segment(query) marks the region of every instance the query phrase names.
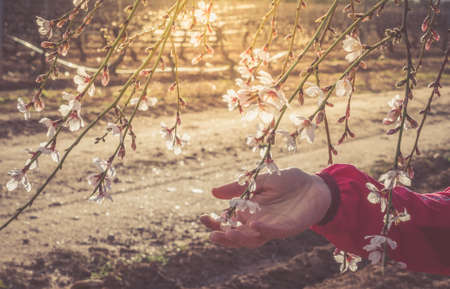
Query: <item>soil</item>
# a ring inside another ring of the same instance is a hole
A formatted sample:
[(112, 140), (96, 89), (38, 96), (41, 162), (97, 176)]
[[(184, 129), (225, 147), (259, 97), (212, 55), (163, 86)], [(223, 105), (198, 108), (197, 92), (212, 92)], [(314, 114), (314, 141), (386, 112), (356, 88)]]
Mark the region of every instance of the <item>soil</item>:
[[(198, 215), (207, 212), (219, 212), (227, 206), (226, 202), (214, 199), (209, 193), (212, 187), (234, 180), (243, 167), (252, 167), (258, 157), (245, 146), (245, 136), (254, 132), (256, 124), (243, 124), (238, 116), (221, 107), (191, 108), (183, 117), (183, 130), (192, 136), (192, 140), (179, 157), (166, 150), (159, 134), (159, 123), (174, 121), (164, 104), (156, 108), (160, 114), (141, 113), (134, 126), (138, 139), (137, 152), (127, 151), (126, 159), (116, 164), (118, 175), (113, 184), (113, 202), (107, 201), (99, 205), (86, 200), (90, 192), (85, 176), (96, 171), (90, 161), (96, 156), (106, 158), (111, 152), (114, 139), (108, 137), (106, 144), (93, 145), (95, 137), (103, 134), (103, 128), (94, 129), (76, 149), (42, 196), (16, 221), (0, 233), (2, 242), (0, 249), (0, 288), (69, 288), (76, 289), (99, 288), (311, 288), (450, 288), (450, 281), (447, 277), (403, 271), (389, 266), (383, 276), (380, 268), (363, 264), (358, 272), (341, 275), (332, 257), (333, 245), (319, 235), (309, 231), (285, 240), (275, 240), (258, 249), (229, 249), (216, 246), (208, 242), (208, 231), (198, 222)], [(356, 94), (353, 102), (351, 127), (357, 136), (337, 147), (336, 163), (351, 163), (375, 177), (389, 169), (395, 146), (396, 136), (386, 136), (384, 127), (380, 122), (388, 108), (387, 103), (396, 93), (391, 92), (383, 94)], [(450, 89), (444, 87), (425, 126), (420, 143), (421, 156), (414, 162), (416, 177), (413, 189), (423, 193), (435, 191), (449, 186), (450, 170), (449, 129)], [(37, 123), (41, 116), (35, 115), (29, 123), (22, 122), (20, 113), (5, 113), (13, 111), (15, 104), (11, 102), (2, 106), (0, 118), (0, 166), (3, 172), (0, 177), (0, 183), (5, 184), (8, 179), (6, 171), (19, 166), (27, 157), (23, 150), (45, 139), (45, 129)], [(296, 166), (310, 172), (318, 171), (325, 166), (328, 158), (324, 133), (319, 130), (315, 145), (301, 143), (297, 153), (288, 153), (281, 142), (274, 150), (274, 157), (280, 167)], [(4, 221), (31, 196), (23, 191), (8, 192), (3, 185), (0, 191), (0, 223)], [(346, 101), (335, 98), (333, 108), (328, 109), (333, 140), (339, 137), (344, 128), (335, 121), (345, 110)], [(50, 160), (42, 159), (39, 172), (34, 172), (31, 176), (34, 187), (42, 183), (54, 165)], [(411, 105), (411, 114), (417, 117), (429, 94), (429, 89), (418, 90)], [(404, 154), (409, 150), (416, 133), (411, 130), (406, 132)], [(75, 135), (66, 133), (57, 146), (61, 150), (72, 142)], [(313, 109), (315, 102), (311, 101), (301, 108), (295, 106), (291, 109), (306, 114)], [(86, 112), (88, 118), (96, 111)], [(289, 128), (287, 121), (281, 126)]]

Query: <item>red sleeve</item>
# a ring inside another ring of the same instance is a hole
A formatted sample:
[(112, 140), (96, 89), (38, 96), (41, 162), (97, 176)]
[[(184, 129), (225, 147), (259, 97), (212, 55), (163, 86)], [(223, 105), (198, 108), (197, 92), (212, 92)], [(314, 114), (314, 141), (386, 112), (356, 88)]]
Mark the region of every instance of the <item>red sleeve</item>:
[[(390, 250), (389, 255), (393, 260), (406, 263), (408, 269), (414, 271), (450, 275), (450, 188), (438, 193), (422, 194), (415, 193), (403, 187), (395, 187), (393, 197), (393, 205), (399, 211), (406, 209), (412, 220), (395, 225), (390, 229), (388, 237), (397, 242), (398, 246), (395, 250)], [(332, 203), (325, 217), (319, 224), (312, 227), (314, 231), (324, 236), (339, 249), (366, 258), (369, 254), (362, 248), (370, 242), (363, 237), (370, 235), (378, 235), (382, 230), (383, 224), (382, 220), (383, 216), (379, 204), (372, 204), (367, 199), (369, 192), (365, 184), (369, 181), (380, 189), (382, 185), (353, 166), (349, 165), (337, 164), (329, 167), (318, 174), (327, 184), (332, 194)]]

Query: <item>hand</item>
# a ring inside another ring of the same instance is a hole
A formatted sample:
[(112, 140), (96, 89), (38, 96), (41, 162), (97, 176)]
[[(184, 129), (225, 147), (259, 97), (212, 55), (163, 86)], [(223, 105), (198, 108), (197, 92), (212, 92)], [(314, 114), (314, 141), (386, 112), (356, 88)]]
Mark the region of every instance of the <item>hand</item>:
[[(331, 194), (327, 186), (319, 176), (308, 174), (296, 168), (281, 170), (281, 175), (269, 174), (257, 176), (257, 186), (253, 196), (250, 200), (259, 204), (261, 210), (251, 215), (248, 211), (237, 211), (236, 217), (243, 225), (225, 231), (221, 230), (220, 222), (207, 215), (200, 216), (200, 220), (204, 225), (213, 230), (210, 236), (210, 241), (224, 246), (236, 248), (241, 247), (253, 248), (258, 247), (271, 240), (289, 237), (299, 233), (318, 223), (325, 215), (331, 204)], [(229, 199), (240, 196), (246, 188), (234, 182), (212, 190), (212, 194), (218, 199)]]

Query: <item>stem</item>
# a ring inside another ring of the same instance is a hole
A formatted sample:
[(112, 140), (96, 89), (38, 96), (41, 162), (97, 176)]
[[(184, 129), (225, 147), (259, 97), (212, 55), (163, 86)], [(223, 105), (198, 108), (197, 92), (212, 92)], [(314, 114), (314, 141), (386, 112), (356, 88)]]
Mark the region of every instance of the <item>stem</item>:
[[(159, 64), (163, 54), (166, 43), (172, 31), (171, 27), (172, 27), (176, 18), (184, 5), (187, 1), (178, 0), (176, 9), (169, 22), (162, 36), (162, 42), (160, 50), (156, 60), (146, 80), (145, 84), (137, 102), (131, 115), (129, 120), (128, 120), (123, 132), (122, 137), (112, 156), (110, 158), (110, 165), (111, 165), (124, 143), (125, 138), (137, 112), (139, 106), (142, 100), (145, 95), (154, 73)], [(102, 184), (107, 173), (107, 170), (105, 170), (93, 191), (90, 196), (90, 197), (95, 194)], [(183, 6), (179, 4), (183, 2)], [(155, 48), (152, 52), (156, 50)]]
[(292, 32), (292, 37), (290, 42), (289, 47), (288, 53), (282, 68), (280, 75), (283, 75), (285, 72), (288, 64), (291, 57), (295, 41), (296, 33), (298, 29), (300, 12), (303, 0), (298, 0), (296, 10), (296, 15), (294, 25)]
[[(132, 81), (138, 74), (148, 63), (152, 57), (155, 50), (152, 50), (152, 53), (146, 58), (144, 62), (128, 80), (115, 100), (102, 112), (97, 117), (94, 121), (90, 123), (70, 146), (66, 150), (59, 163), (42, 185), (38, 188), (36, 192), (22, 207), (18, 208), (14, 214), (0, 227), (0, 231), (7, 227), (10, 223), (18, 217), (24, 210), (32, 205), (34, 201), (43, 191), (56, 174), (62, 167), (65, 160), (72, 150), (95, 124), (101, 119), (114, 107), (115, 107)], [(85, 89), (81, 94), (82, 96), (89, 89), (96, 77), (102, 70), (107, 63), (113, 52), (118, 44), (130, 21), (133, 17), (141, 0), (135, 0), (134, 6), (114, 43), (109, 50), (105, 59)], [(57, 136), (62, 130), (63, 126), (60, 126), (54, 136), (47, 142), (46, 147), (54, 141), (56, 141)], [(41, 154), (41, 152), (37, 152), (32, 158), (30, 163), (25, 168), (27, 169), (31, 163), (37, 159)], [(63, 119), (64, 123), (70, 114)], [(159, 41), (155, 46), (159, 46)]]
[[(288, 70), (282, 75), (278, 81), (277, 80), (276, 86), (278, 86), (285, 82), (290, 74), (300, 61), (306, 54), (313, 44), (315, 40), (319, 37), (320, 32), (324, 26), (328, 17), (335, 11), (337, 4), (337, 0), (334, 0), (333, 4), (332, 5), (329, 9), (326, 15), (322, 20), (322, 21), (319, 26), (316, 30), (311, 40), (310, 41), (301, 53), (297, 56), (296, 60), (292, 63)], [(388, 0), (384, 0), (382, 1), (386, 1)]]
[[(403, 134), (404, 129), (404, 125), (407, 114), (407, 109), (409, 98), (411, 92), (411, 88), (410, 83), (414, 66), (412, 62), (412, 57), (410, 49), (410, 44), (408, 36), (407, 27), (407, 18), (409, 9), (408, 0), (404, 0), (404, 7), (402, 19), (402, 25), (400, 30), (403, 34), (403, 38), (406, 49), (407, 55), (406, 79), (405, 88), (405, 95), (403, 101), (402, 115), (399, 132), (395, 154), (394, 159), (393, 170), (398, 170), (398, 160), (401, 154), (401, 145)], [(383, 235), (388, 235), (388, 225), (390, 221), (390, 213), (393, 208), (392, 202), (393, 188), (389, 189), (388, 203), (386, 213), (386, 221), (383, 227)], [(387, 245), (385, 242), (383, 250), (383, 268), (385, 268), (387, 264), (388, 254)]]
[(433, 82), (434, 87), (429, 98), (426, 106), (423, 112), (423, 116), (419, 126), (417, 132), (413, 148), (412, 148), (411, 152), (408, 156), (408, 161), (406, 167), (407, 168), (409, 167), (413, 156), (416, 151), (418, 144), (419, 138), (423, 127), (426, 120), (427, 116), (431, 109), (431, 104), (436, 91), (439, 87), (440, 80), (446, 65), (448, 61), (448, 57), (450, 53), (450, 49), (448, 48), (447, 47), (441, 67), (435, 81)]

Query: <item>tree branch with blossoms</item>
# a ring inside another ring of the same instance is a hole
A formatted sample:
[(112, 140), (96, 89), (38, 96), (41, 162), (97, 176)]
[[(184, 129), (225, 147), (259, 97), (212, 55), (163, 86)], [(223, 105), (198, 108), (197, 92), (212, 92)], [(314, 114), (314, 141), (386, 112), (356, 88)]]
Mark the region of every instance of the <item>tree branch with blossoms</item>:
[[(83, 131), (70, 146), (66, 149), (64, 154), (57, 166), (42, 185), (38, 188), (36, 192), (22, 207), (18, 208), (14, 214), (0, 227), (0, 230), (4, 229), (26, 209), (32, 205), (34, 201), (43, 191), (61, 168), (62, 170), (62, 165), (72, 150), (78, 145), (81, 140), (94, 125), (98, 123), (105, 115), (117, 105), (127, 89), (134, 81), (139, 74), (149, 63), (155, 54), (159, 46), (169, 37), (171, 25), (167, 25), (162, 37), (154, 46), (150, 53), (139, 67), (129, 78), (120, 90), (119, 94), (111, 104), (96, 117)], [(135, 0), (134, 4), (122, 28), (115, 41), (111, 46), (103, 62), (99, 67), (96, 73), (83, 85), (80, 93), (77, 98), (80, 99), (89, 90), (97, 76), (102, 72), (113, 52), (119, 43), (129, 23), (134, 16), (141, 1), (142, 0)], [(24, 187), (30, 192), (31, 186), (28, 181), (26, 173), (35, 160), (43, 153), (38, 150), (23, 169), (10, 171), (12, 179), (8, 184), (14, 181), (15, 183), (20, 182), (24, 183)], [(58, 124), (66, 123), (69, 120), (79, 123), (75, 127), (81, 128), (83, 126), (83, 121), (80, 115), (80, 104), (76, 98), (69, 100), (69, 106), (70, 112), (64, 116), (63, 120), (56, 123), (52, 123), (52, 127)], [(64, 126), (60, 125), (59, 127), (44, 147), (46, 149), (50, 144), (53, 149), (55, 147), (57, 135), (61, 132)], [(63, 111), (68, 111), (67, 106), (65, 106)], [(6, 186), (11, 190), (16, 188)], [(179, 11), (172, 16), (178, 15)], [(156, 70), (156, 64), (153, 70)], [(183, 0), (178, 0), (177, 3), (181, 1)]]

